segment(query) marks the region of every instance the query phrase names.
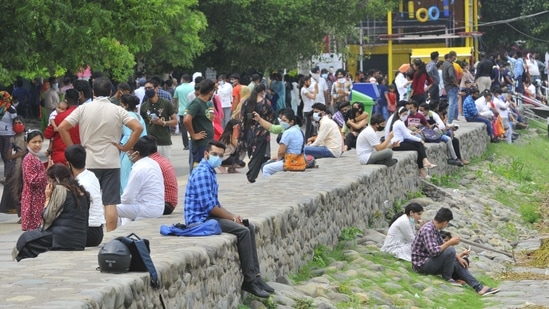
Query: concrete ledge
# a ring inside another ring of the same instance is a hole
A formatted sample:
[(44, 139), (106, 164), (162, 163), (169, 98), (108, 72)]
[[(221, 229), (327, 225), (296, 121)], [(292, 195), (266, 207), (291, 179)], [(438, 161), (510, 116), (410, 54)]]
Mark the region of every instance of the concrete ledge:
[[(78, 252), (47, 252), (34, 259), (27, 259), (20, 262), (0, 261), (0, 289), (3, 308), (162, 308), (159, 296), (161, 292), (169, 308), (236, 308), (240, 302), (242, 282), (235, 237), (228, 234), (217, 236), (189, 238), (183, 237), (166, 237), (159, 234), (160, 225), (182, 222), (182, 206), (178, 206), (174, 214), (162, 218), (133, 222), (107, 235), (105, 241), (134, 232), (151, 242), (152, 258), (160, 275), (163, 288), (156, 291), (149, 286), (149, 273), (104, 274), (96, 270), (98, 248), (91, 248)], [(310, 261), (315, 247), (321, 244), (331, 247), (336, 245), (342, 228), (353, 226), (363, 229), (386, 226), (385, 215), (391, 208), (394, 200), (405, 197), (407, 192), (419, 190), (420, 182), (417, 176), (416, 154), (411, 152), (395, 152), (398, 164), (390, 169), (383, 166), (359, 166), (355, 151), (351, 151), (339, 159), (318, 159), (319, 168), (295, 173), (278, 173), (266, 180), (260, 180), (255, 184), (247, 184), (243, 174), (219, 175), (221, 203), (233, 212), (248, 218), (257, 228), (257, 243), (262, 275), (269, 280), (297, 271), (299, 267)], [(455, 134), (460, 139), (462, 155), (468, 159), (482, 155), (486, 150), (488, 139), (484, 125), (465, 122)], [(427, 145), (429, 159), (439, 166), (430, 173), (447, 174), (458, 167), (448, 166), (445, 143)], [(185, 191), (183, 185), (180, 195)]]

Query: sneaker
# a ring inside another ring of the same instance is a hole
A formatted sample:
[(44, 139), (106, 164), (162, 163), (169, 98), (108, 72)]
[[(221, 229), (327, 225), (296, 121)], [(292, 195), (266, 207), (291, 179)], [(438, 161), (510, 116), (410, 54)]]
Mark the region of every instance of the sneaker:
[(262, 287), (260, 287), (256, 279), (252, 281), (243, 283), (241, 289), (254, 295), (261, 298), (267, 298), (271, 295), (269, 293), (265, 291)]

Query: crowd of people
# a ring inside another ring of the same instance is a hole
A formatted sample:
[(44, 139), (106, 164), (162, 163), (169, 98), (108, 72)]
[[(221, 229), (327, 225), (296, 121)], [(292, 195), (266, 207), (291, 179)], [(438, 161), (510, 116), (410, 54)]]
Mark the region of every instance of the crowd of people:
[[(178, 202), (178, 189), (175, 171), (171, 163), (172, 134), (181, 134), (184, 149), (189, 151), (190, 174), (184, 198), (186, 224), (199, 224), (209, 218), (218, 219), (223, 231), (237, 235), (240, 259), (244, 278), (243, 290), (265, 298), (274, 291), (260, 277), (253, 225), (223, 208), (218, 199), (216, 173), (236, 173), (245, 166), (245, 155), (249, 157), (246, 180), (253, 184), (261, 173), (264, 178), (289, 169), (288, 158), (304, 168), (312, 158), (337, 158), (354, 147), (360, 164), (396, 165), (393, 151), (416, 151), (419, 178), (430, 178), (426, 170), (437, 167), (427, 156), (425, 143), (446, 143), (449, 164), (463, 166), (469, 163), (461, 154), (459, 141), (453, 133), (459, 128), (458, 117), (463, 116), (467, 122), (484, 122), (492, 142), (504, 141), (511, 143), (515, 137), (513, 127), (520, 128), (524, 123), (514, 101), (513, 91), (532, 92), (529, 84), (539, 79), (535, 69), (518, 53), (512, 58), (495, 62), (484, 55), (471, 72), (468, 62), (456, 63), (456, 52), (450, 52), (440, 62), (438, 52), (433, 52), (429, 64), (417, 58), (400, 67), (391, 85), (380, 70), (373, 70), (366, 75), (359, 71), (354, 78), (343, 69), (313, 67), (308, 74), (294, 77), (273, 73), (268, 79), (253, 73), (249, 83), (237, 73), (220, 75), (214, 80), (204, 78), (201, 73), (183, 74), (180, 79), (163, 81), (157, 77), (137, 79), (135, 87), (122, 81), (115, 89), (108, 78), (97, 76), (88, 81), (65, 77), (61, 89), (55, 77), (48, 79), (39, 91), (33, 88), (25, 92), (21, 79), (15, 83), (14, 98), (4, 96), (7, 106), (1, 120), (0, 146), (5, 167), (2, 181), (5, 185), (0, 208), (4, 212), (17, 211), (23, 232), (14, 251), (14, 259), (20, 260), (48, 250), (79, 250), (102, 243), (104, 231), (109, 232), (129, 221), (158, 217), (172, 213)], [(497, 290), (482, 286), (467, 272), (462, 260), (429, 263), (459, 241), (453, 238), (444, 243), (437, 232), (451, 219), (451, 213), (441, 211), (426, 231), (417, 233), (406, 224), (420, 219), (422, 208), (412, 205), (391, 227), (384, 250), (412, 262), (415, 270), (424, 273), (441, 273), (446, 280), (451, 269), (481, 294), (490, 294)], [(355, 83), (367, 81), (375, 86), (380, 94), (371, 112), (364, 103), (350, 97)], [(25, 129), (25, 118), (41, 115), (42, 129)], [(39, 156), (45, 138), (51, 140), (47, 152), (48, 162), (42, 163)], [(271, 134), (278, 134), (279, 149), (271, 156)], [(506, 70), (510, 63), (514, 74)]]

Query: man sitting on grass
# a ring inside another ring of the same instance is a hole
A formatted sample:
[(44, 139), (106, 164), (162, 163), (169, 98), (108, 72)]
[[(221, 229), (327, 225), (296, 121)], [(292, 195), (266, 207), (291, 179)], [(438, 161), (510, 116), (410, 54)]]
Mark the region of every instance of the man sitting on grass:
[(453, 237), (445, 242), (441, 236), (440, 230), (448, 226), (449, 222), (453, 219), (453, 215), (450, 209), (442, 207), (436, 214), (434, 220), (423, 225), (416, 236), (412, 244), (412, 267), (414, 271), (424, 274), (438, 275), (441, 274), (443, 279), (454, 285), (461, 285), (452, 278), (452, 274), (456, 271), (460, 279), (462, 279), (480, 295), (486, 295), (498, 293), (500, 289), (484, 286), (475, 278), (470, 273), (468, 269), (468, 264), (461, 256), (457, 255), (453, 246), (458, 245), (460, 241), (459, 237)]

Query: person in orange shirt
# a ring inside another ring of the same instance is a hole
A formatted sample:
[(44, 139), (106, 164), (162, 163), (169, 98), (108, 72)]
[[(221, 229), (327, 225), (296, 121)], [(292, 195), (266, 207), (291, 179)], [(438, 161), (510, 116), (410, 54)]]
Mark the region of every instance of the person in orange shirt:
[(233, 98), (232, 103), (232, 112), (235, 109), (240, 101), (241, 96), (240, 95), (241, 86), (240, 81), (240, 75), (237, 73), (233, 73), (230, 77), (230, 82), (231, 82), (233, 86), (232, 95)]

